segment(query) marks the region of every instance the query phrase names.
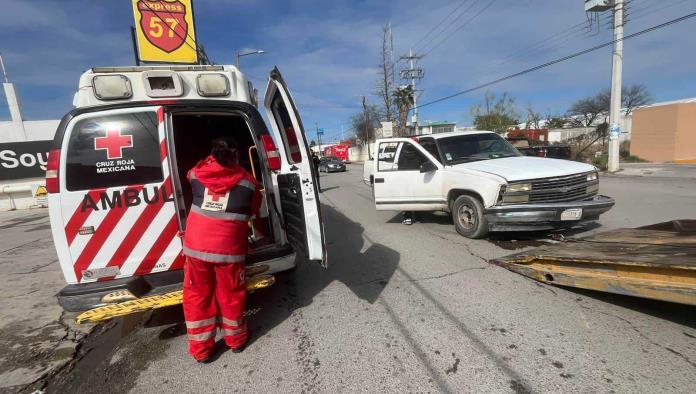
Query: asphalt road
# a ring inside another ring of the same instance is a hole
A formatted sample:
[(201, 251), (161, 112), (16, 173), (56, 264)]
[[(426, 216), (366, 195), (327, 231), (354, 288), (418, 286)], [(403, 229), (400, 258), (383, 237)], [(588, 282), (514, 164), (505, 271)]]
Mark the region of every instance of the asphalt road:
[[(369, 187), (361, 183), (361, 168), (352, 165), (349, 172), (323, 175), (323, 212), (330, 259), (329, 270), (304, 262), (294, 272), (280, 275), (277, 286), (251, 295), (248, 309), (253, 341), (242, 354), (234, 354), (221, 348), (211, 364), (196, 364), (186, 353), (186, 338), (179, 307), (157, 312), (145, 319), (113, 322), (81, 349), (87, 354), (70, 372), (49, 382), (48, 392), (135, 392), (139, 393), (256, 392), (638, 392), (692, 392), (696, 386), (696, 308), (618, 296), (546, 286), (487, 263), (489, 259), (512, 253), (512, 249), (531, 246), (546, 241), (547, 234), (497, 236), (492, 240), (468, 240), (457, 235), (447, 215), (423, 214), (413, 226), (403, 226), (397, 212), (375, 212)], [(696, 215), (696, 185), (683, 179), (615, 176), (603, 178), (602, 192), (617, 198), (617, 207), (584, 232), (644, 224)]]

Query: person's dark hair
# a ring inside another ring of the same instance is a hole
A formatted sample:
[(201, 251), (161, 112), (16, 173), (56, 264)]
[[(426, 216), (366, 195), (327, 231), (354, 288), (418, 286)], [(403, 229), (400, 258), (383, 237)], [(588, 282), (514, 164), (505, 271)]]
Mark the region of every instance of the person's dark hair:
[(218, 163), (223, 166), (229, 166), (237, 163), (238, 157), (238, 153), (239, 149), (237, 143), (233, 139), (226, 137), (220, 137), (212, 141), (212, 148), (211, 153)]

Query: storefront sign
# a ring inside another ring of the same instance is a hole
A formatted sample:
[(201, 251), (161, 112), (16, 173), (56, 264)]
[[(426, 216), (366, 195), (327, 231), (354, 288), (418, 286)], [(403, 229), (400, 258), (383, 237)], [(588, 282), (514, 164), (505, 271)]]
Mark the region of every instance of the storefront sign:
[(46, 168), (48, 153), (53, 143), (50, 139), (43, 141), (33, 141), (10, 143), (0, 143), (0, 181), (21, 179), (28, 178), (41, 178), (45, 177)]

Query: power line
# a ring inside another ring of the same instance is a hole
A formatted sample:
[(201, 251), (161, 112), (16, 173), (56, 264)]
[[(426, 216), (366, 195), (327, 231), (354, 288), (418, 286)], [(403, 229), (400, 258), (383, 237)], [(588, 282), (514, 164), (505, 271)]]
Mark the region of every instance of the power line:
[(522, 54), (527, 53), (533, 53), (538, 51), (550, 42), (568, 37), (575, 37), (579, 33), (584, 34), (588, 28), (588, 21), (583, 21), (579, 23), (562, 30), (546, 37), (529, 45), (514, 51), (494, 65), (497, 66), (505, 64), (510, 60), (517, 57)]
[(432, 33), (440, 27), (465, 4), (468, 0), (463, 0), (460, 4), (447, 14), (440, 22), (436, 24), (423, 36), (415, 43), (411, 46), (411, 48), (415, 48), (425, 39)]
[(424, 54), (427, 56), (436, 49), (449, 39), (455, 33), (461, 30), (467, 25), (479, 16), (494, 4), (496, 0), (490, 0), (488, 4), (484, 7), (477, 13), (461, 25), (440, 41), (427, 52)]
[(440, 98), (426, 103), (419, 106), (419, 108), (437, 103), (468, 93), (523, 75), (539, 70), (564, 61), (569, 60), (614, 44), (619, 41), (624, 41), (668, 26), (691, 18), (696, 16), (696, 12), (683, 16), (651, 27), (631, 34), (626, 35), (620, 40), (614, 40), (568, 55), (522, 71), (499, 78), (493, 81)]
[[(586, 38), (596, 35), (599, 31), (596, 34), (588, 35), (594, 29), (591, 27), (594, 21), (588, 20), (569, 27), (531, 45), (515, 51), (492, 66), (496, 68), (499, 68), (510, 63), (523, 54), (530, 55), (545, 52), (553, 52), (565, 46), (575, 39), (585, 35)], [(642, 6), (647, 0), (630, 0), (625, 3), (626, 11), (625, 9), (624, 24), (630, 20), (637, 19), (647, 16), (664, 9), (683, 3), (688, 0), (678, 0), (673, 3), (650, 3), (643, 7)], [(604, 18), (604, 22), (607, 22), (609, 30), (613, 30), (613, 13)], [(635, 8), (637, 12), (635, 17), (631, 18), (631, 10)], [(641, 7), (635, 7), (640, 3)], [(656, 6), (660, 8), (655, 9)]]
[[(471, 4), (458, 15), (453, 19), (446, 25), (438, 33), (433, 36), (426, 42), (419, 47), (421, 48), (414, 48), (418, 51), (422, 51), (424, 49), (441, 35), (443, 34), (460, 19), (470, 11), (480, 0), (474, 0)], [(438, 29), (443, 26), (441, 25), (435, 27)]]

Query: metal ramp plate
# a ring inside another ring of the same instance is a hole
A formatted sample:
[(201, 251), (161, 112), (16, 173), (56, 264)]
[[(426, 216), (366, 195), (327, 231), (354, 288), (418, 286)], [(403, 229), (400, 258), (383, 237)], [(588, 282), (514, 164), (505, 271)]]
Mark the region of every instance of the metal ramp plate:
[(696, 305), (696, 220), (680, 220), (632, 229), (619, 229), (580, 239), (572, 240), (558, 244), (544, 246), (491, 261), (492, 263), (539, 281), (551, 284), (588, 289), (692, 305)]
[[(90, 322), (97, 322), (117, 317), (181, 304), (183, 300), (183, 291), (181, 290), (160, 295), (149, 296), (136, 299), (95, 308), (82, 313), (76, 317), (76, 323), (80, 324)], [(247, 278), (246, 288), (247, 292), (250, 292), (271, 286), (275, 283), (275, 278), (271, 275), (261, 275)]]

